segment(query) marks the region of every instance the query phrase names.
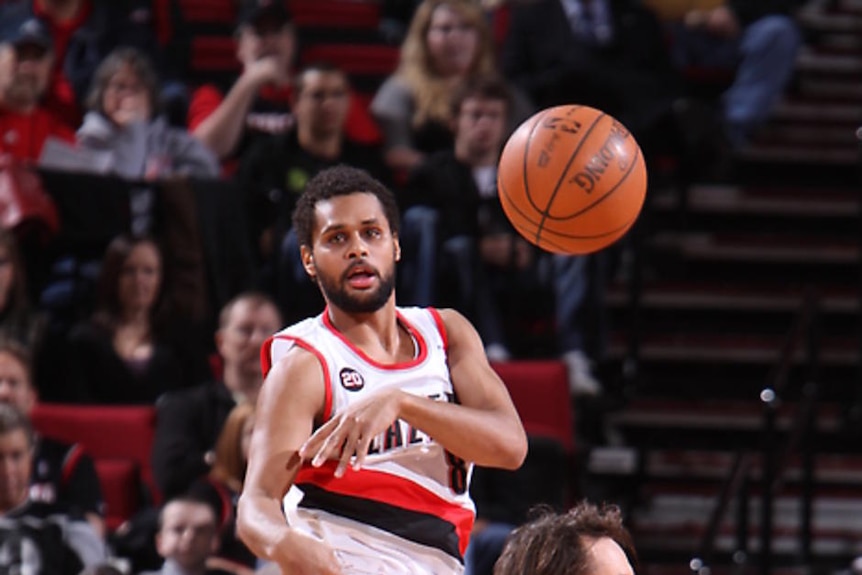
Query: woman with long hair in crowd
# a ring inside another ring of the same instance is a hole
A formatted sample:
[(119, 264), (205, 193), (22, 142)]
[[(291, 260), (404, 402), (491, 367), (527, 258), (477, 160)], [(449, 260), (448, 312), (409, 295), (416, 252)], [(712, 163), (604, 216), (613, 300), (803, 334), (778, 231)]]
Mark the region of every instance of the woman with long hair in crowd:
[(154, 240), (145, 236), (120, 235), (110, 243), (104, 256), (98, 280), (96, 309), (90, 320), (74, 328), (70, 335), (68, 358), (68, 381), (75, 400), (97, 403), (130, 404), (153, 403), (164, 391), (197, 385), (207, 376), (205, 357), (193, 332), (169, 313), (164, 277), (162, 253)]
[[(496, 70), (492, 36), (483, 11), (478, 2), (467, 0), (425, 0), (416, 10), (401, 49), (400, 64), (395, 73), (383, 83), (372, 102), (371, 109), (384, 134), (387, 164), (397, 172), (406, 173), (420, 163), (423, 156), (453, 146), (450, 103), (452, 94), (469, 76), (493, 74)], [(523, 94), (518, 94), (510, 119), (512, 128), (529, 115), (533, 108)]]

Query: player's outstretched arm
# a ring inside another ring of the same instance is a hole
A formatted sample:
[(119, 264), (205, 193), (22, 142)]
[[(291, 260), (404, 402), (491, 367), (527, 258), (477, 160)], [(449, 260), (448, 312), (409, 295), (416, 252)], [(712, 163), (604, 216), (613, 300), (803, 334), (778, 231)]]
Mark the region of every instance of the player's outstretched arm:
[(451, 376), (459, 404), (448, 403), (414, 395), (397, 389), (385, 389), (343, 411), (321, 426), (301, 448), (300, 456), (318, 466), (329, 460), (341, 460), (334, 474), (340, 477), (355, 453), (354, 468), (361, 468), (372, 439), (389, 427), (395, 420), (401, 419), (426, 433), (454, 455), (483, 466), (515, 469), (521, 465), (527, 450), (526, 435), (516, 410), (503, 383), (488, 363), (481, 340), (472, 325), (460, 314), (452, 310), (441, 310), (449, 343), (449, 364)]
[(322, 416), (325, 396), (322, 368), (316, 358), (305, 350), (294, 348), (275, 364), (265, 380), (258, 400), (254, 427), (249, 450), (249, 461), (242, 494), (238, 504), (237, 530), (240, 537), (255, 555), (275, 562), (286, 572), (292, 575), (317, 574), (335, 575), (342, 573), (333, 551), (323, 543), (288, 526), (282, 508), (283, 497), (295, 480), (301, 461), (296, 452), (311, 433), (315, 419)]

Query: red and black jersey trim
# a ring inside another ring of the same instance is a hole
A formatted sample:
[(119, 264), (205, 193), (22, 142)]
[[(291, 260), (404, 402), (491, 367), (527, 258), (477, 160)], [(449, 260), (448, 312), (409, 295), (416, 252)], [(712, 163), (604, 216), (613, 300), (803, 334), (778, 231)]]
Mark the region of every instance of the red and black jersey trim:
[(296, 484), (305, 494), (298, 507), (310, 509), (318, 509), (383, 530), (415, 543), (438, 549), (455, 558), (463, 564), (460, 542), (455, 525), (434, 515), (410, 510), (378, 501), (331, 492), (312, 484)]

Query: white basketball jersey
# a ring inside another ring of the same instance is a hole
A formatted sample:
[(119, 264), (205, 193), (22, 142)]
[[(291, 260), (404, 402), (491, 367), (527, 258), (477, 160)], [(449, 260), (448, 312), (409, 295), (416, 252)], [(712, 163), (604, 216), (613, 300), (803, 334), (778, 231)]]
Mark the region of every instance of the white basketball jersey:
[[(373, 441), (363, 468), (355, 472), (349, 466), (342, 478), (334, 478), (335, 461), (317, 468), (305, 463), (298, 474), (294, 486), (303, 492), (301, 501), (286, 505), (289, 521), (331, 543), (350, 573), (419, 573), (438, 574), (459, 573), (475, 514), (468, 488), (473, 465), (453, 456), (423, 432), (399, 420)], [(446, 360), (447, 342), (443, 322), (436, 310), (429, 308), (397, 308), (399, 322), (414, 338), (416, 354), (412, 360), (397, 364), (382, 364), (368, 357), (335, 329), (326, 313), (295, 324), (274, 335), (262, 349), (264, 373), (294, 345), (312, 352), (321, 363), (327, 384), (324, 414), (326, 421), (349, 406), (388, 386), (439, 401), (456, 402)]]

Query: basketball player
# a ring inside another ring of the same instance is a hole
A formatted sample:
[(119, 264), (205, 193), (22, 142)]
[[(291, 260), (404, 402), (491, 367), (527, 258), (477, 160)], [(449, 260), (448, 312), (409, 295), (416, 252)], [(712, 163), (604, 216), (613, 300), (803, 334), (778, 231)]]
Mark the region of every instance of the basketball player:
[(598, 507), (584, 500), (566, 513), (547, 512), (515, 530), (509, 539), (494, 569), (494, 575), (520, 575), (526, 573), (533, 575), (634, 575), (637, 558), (631, 536), (623, 525), (619, 509), (612, 505)]
[(398, 240), (399, 217), (392, 193), (363, 171), (342, 165), (322, 171), (309, 181), (293, 215), (304, 267), (320, 288), (327, 305), (323, 313), (277, 332), (264, 346), (262, 356), (266, 378), (260, 395), (244, 490), (239, 502), (238, 533), (253, 552), (278, 564), (286, 574), (352, 574), (356, 573), (434, 575), (459, 574), (475, 511), (468, 492), (472, 464), (513, 469), (519, 467), (527, 452), (526, 435), (507, 391), (486, 360), (481, 340), (472, 326), (457, 311), (395, 307), (395, 265), (401, 256)]

